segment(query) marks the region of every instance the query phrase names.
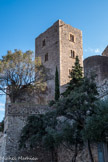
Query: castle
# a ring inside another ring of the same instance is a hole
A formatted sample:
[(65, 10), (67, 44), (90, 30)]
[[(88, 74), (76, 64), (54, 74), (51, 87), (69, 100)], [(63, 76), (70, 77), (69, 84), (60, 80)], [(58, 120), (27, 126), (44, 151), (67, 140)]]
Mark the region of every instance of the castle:
[[(34, 96), (32, 96), (33, 100), (35, 104), (26, 103), (14, 104), (6, 103), (5, 116), (5, 121), (4, 134), (1, 134), (0, 141), (0, 162), (5, 162), (3, 161), (10, 162), (14, 160), (8, 157), (13, 157), (17, 162), (22, 161), (21, 156), (32, 156), (38, 157), (37, 162), (49, 162), (50, 156), (46, 156), (46, 152), (42, 150), (38, 150), (30, 152), (30, 150), (20, 152), (18, 149), (18, 143), (20, 136), (21, 131), (26, 122), (28, 116), (39, 113), (43, 113), (50, 110), (47, 105), (48, 101), (54, 99), (54, 95), (55, 83), (54, 79), (56, 67), (58, 68), (60, 85), (60, 92), (62, 93), (64, 90), (66, 85), (69, 81), (69, 73), (75, 61), (75, 56), (79, 56), (81, 66), (83, 66), (83, 59), (82, 36), (82, 32), (78, 29), (74, 28), (70, 25), (66, 24), (61, 20), (59, 20), (43, 33), (38, 36), (35, 41), (35, 57), (41, 57), (42, 62), (45, 67), (51, 69), (51, 73), (53, 76), (53, 78), (47, 82), (48, 86), (48, 92), (46, 96), (44, 96), (45, 100), (43, 105), (39, 104)], [(104, 52), (103, 52), (102, 56), (93, 56), (88, 58), (84, 60), (85, 75), (89, 73), (90, 71), (94, 70), (97, 74), (98, 85), (98, 89), (100, 93), (100, 98), (107, 96), (108, 72), (108, 46)], [(70, 155), (69, 152), (64, 154), (64, 150), (58, 150), (58, 162), (69, 162)], [(83, 162), (87, 162), (88, 156), (87, 154), (83, 153)], [(95, 148), (94, 154), (95, 158), (95, 162), (97, 158), (97, 151)], [(78, 161), (78, 162), (82, 162), (80, 156)], [(107, 150), (104, 146), (104, 152)], [(1, 158), (3, 157), (7, 157), (7, 159)], [(32, 99), (30, 98), (30, 99), (32, 103)], [(104, 86), (104, 91), (103, 89)], [(33, 160), (28, 160), (31, 161)]]
[[(83, 66), (83, 57), (82, 38), (82, 32), (79, 30), (69, 25), (64, 23), (62, 20), (59, 20), (52, 25), (54, 26), (52, 26), (43, 33), (36, 38), (35, 41), (35, 56), (37, 57), (41, 57), (42, 62), (44, 66), (51, 69), (51, 73), (54, 77), (55, 75), (56, 66), (58, 68), (60, 85), (60, 92), (62, 93), (65, 87), (65, 86), (69, 81), (69, 73), (72, 68), (73, 64), (74, 65), (76, 55), (77, 56), (79, 56), (79, 58), (81, 66)], [(48, 87), (50, 92), (48, 98), (53, 99), (54, 97), (54, 93), (55, 85), (54, 78), (53, 80), (48, 82)]]

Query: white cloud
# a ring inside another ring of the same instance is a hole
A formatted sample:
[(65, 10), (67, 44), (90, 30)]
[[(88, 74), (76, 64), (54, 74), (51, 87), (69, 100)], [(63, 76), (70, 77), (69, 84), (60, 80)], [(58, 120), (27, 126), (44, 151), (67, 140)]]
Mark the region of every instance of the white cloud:
[(5, 105), (4, 103), (0, 103), (0, 107), (2, 106), (6, 106)]
[(5, 109), (4, 107), (0, 107), (0, 111), (3, 111), (4, 113)]
[(97, 48), (97, 50), (96, 48), (94, 52), (96, 53), (100, 53), (100, 49)]
[(5, 104), (1, 102), (0, 103), (0, 111), (5, 111)]
[(101, 52), (102, 51), (98, 48), (94, 49), (92, 48), (88, 48), (84, 50), (86, 53), (95, 53), (98, 54), (96, 53), (100, 54)]

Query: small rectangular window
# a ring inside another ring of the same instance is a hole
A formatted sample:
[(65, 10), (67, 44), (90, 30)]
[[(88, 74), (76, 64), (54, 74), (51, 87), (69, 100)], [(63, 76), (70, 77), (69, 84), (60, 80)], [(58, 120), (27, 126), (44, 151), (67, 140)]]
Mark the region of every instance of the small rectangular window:
[(45, 56), (45, 62), (48, 61), (48, 53), (46, 53)]
[(70, 34), (70, 41), (74, 42), (75, 40), (74, 35), (72, 34)]
[(42, 46), (45, 46), (45, 38), (42, 43)]
[(69, 76), (70, 74), (72, 71), (73, 70), (69, 69)]
[(75, 51), (73, 50), (71, 50), (70, 56), (71, 58), (75, 58)]

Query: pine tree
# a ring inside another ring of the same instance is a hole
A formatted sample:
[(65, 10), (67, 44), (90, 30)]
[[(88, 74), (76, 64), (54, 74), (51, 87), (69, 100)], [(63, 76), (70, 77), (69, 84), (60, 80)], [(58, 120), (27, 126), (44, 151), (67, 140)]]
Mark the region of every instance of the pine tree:
[(69, 82), (66, 90), (63, 94), (64, 96), (68, 96), (70, 93), (70, 92), (74, 90), (74, 88), (79, 87), (81, 85), (83, 76), (82, 69), (82, 67), (80, 65), (78, 56), (76, 56), (75, 64), (76, 65), (72, 66), (72, 70), (71, 70), (69, 78), (70, 78), (70, 82)]
[(58, 100), (60, 96), (59, 83), (59, 79), (58, 70), (56, 66), (55, 79), (55, 100), (57, 101)]
[[(90, 145), (91, 140), (89, 137), (85, 142), (85, 138), (84, 140), (81, 135), (82, 135), (82, 131), (85, 129), (88, 119), (96, 114), (96, 111), (98, 107), (98, 94), (97, 87), (95, 82), (95, 78), (92, 76), (88, 78), (84, 77), (80, 84), (77, 83), (77, 85), (80, 87), (75, 87), (72, 91), (68, 96), (63, 98), (56, 104), (56, 108), (58, 116), (65, 116), (66, 118), (74, 123), (76, 123), (77, 127), (74, 128), (74, 132), (78, 133), (76, 137), (76, 143), (72, 143), (72, 145), (80, 145), (80, 141), (83, 142), (83, 145), (86, 141), (88, 144), (88, 149), (91, 161), (92, 162), (94, 162), (92, 153)], [(73, 137), (72, 138), (73, 133), (68, 139), (69, 140), (64, 142), (68, 142), (71, 141)], [(67, 136), (69, 137), (68, 130), (67, 132)], [(72, 123), (71, 128), (73, 125)], [(78, 152), (78, 151), (79, 150), (75, 151)], [(76, 159), (76, 154), (75, 157)], [(75, 162), (75, 158), (74, 161)]]

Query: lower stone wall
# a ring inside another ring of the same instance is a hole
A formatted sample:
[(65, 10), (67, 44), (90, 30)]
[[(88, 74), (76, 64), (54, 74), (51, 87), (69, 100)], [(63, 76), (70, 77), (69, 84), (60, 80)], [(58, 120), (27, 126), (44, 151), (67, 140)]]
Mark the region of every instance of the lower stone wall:
[(102, 99), (107, 99), (108, 97), (108, 80), (106, 79), (105, 79), (98, 85), (97, 83), (97, 89), (99, 93), (99, 98)]
[(5, 155), (6, 142), (6, 138), (4, 133), (0, 133), (0, 162), (3, 162), (5, 160), (2, 160), (2, 157), (6, 156)]
[[(73, 155), (74, 155), (72, 151), (69, 150), (62, 146), (58, 149), (58, 162), (71, 162), (72, 160)], [(86, 145), (83, 150), (78, 153), (76, 160), (76, 162), (90, 162), (90, 160), (88, 150)], [(92, 146), (92, 152), (94, 160), (94, 162), (98, 162), (98, 156), (97, 147), (96, 146)]]
[(103, 144), (104, 156), (105, 162), (108, 162), (108, 142)]
[[(27, 117), (31, 115), (35, 115), (40, 113), (44, 113), (49, 110), (48, 106), (36, 105), (32, 105), (28, 103), (21, 103), (19, 104), (7, 104), (6, 107), (6, 111), (4, 125), (4, 133), (0, 139), (2, 144), (1, 145), (0, 154), (1, 158), (2, 158), (0, 162), (10, 162), (17, 161), (15, 162), (24, 161), (28, 162), (26, 161), (33, 162), (31, 161), (44, 162), (50, 162), (51, 157), (51, 153), (48, 152), (43, 149), (38, 148), (37, 150), (19, 150), (19, 141), (22, 128), (25, 126), (27, 119)], [(23, 158), (27, 158), (30, 157), (37, 159), (35, 160), (24, 160), (25, 159)], [(20, 159), (24, 159), (22, 160)]]
[[(43, 148), (36, 148), (38, 149), (30, 150), (26, 150), (28, 151), (24, 150), (21, 152), (20, 153), (18, 156), (18, 162), (22, 162), (23, 159), (23, 162), (27, 162), (27, 161), (27, 157), (29, 160), (28, 161), (31, 162), (35, 162), (33, 161), (38, 162), (51, 162), (52, 156), (51, 152)], [(55, 151), (53, 162), (57, 162), (57, 154)]]
[[(19, 141), (22, 128), (25, 126), (27, 119), (27, 117), (31, 115), (35, 115), (40, 113), (44, 113), (51, 110), (52, 109), (47, 106), (28, 104), (30, 103), (22, 103), (18, 104), (7, 104), (6, 107), (6, 113), (4, 125), (5, 125), (4, 132), (4, 134), (1, 134), (0, 141), (0, 158), (2, 157), (8, 158), (6, 159), (8, 160), (0, 159), (0, 162), (14, 162), (12, 161), (19, 162), (21, 161), (26, 162), (32, 162), (36, 161), (37, 162), (51, 162), (51, 152), (49, 152), (43, 148), (38, 148), (35, 150), (19, 150)], [(70, 162), (72, 158), (73, 154), (72, 151), (66, 149), (65, 147), (61, 146), (57, 151), (57, 152), (55, 155), (55, 157), (54, 162)], [(78, 154), (76, 162), (90, 162), (89, 155), (87, 148), (87, 146)], [(94, 158), (94, 162), (98, 162), (98, 157), (97, 148), (96, 146), (92, 146), (92, 150)], [(15, 159), (16, 160), (12, 160), (11, 158)], [(34, 159), (36, 160), (32, 160), (32, 158)], [(26, 160), (23, 159), (26, 158)], [(27, 159), (28, 157), (28, 161)]]

